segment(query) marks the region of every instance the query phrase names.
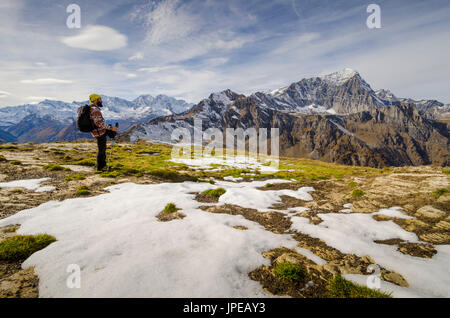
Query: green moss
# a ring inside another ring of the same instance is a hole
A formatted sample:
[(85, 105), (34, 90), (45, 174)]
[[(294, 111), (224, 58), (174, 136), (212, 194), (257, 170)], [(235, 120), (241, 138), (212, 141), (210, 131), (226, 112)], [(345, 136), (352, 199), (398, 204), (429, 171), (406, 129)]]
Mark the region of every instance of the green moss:
[(442, 173), (446, 174), (450, 174), (450, 170), (442, 170)]
[(274, 269), (273, 271), (275, 275), (276, 276), (283, 281), (288, 282), (300, 282), (304, 281), (307, 276), (306, 273), (305, 269), (300, 266), (300, 265), (289, 262), (282, 262), (278, 264), (277, 264)]
[(221, 188), (218, 188), (214, 189), (209, 189), (203, 192), (202, 193), (202, 194), (210, 196), (216, 198), (218, 198), (223, 195), (226, 191), (225, 189)]
[(65, 177), (65, 181), (66, 181), (83, 180), (87, 178), (83, 175), (84, 174), (78, 173), (76, 174), (72, 174)]
[(22, 162), (18, 160), (13, 160), (8, 162), (11, 164), (14, 165), (22, 165)]
[(87, 195), (91, 192), (89, 192), (89, 188), (86, 185), (82, 185), (78, 187), (76, 193), (78, 195)]
[(441, 189), (438, 189), (431, 193), (434, 195), (434, 196), (438, 198), (444, 194), (448, 193), (449, 191), (450, 190), (443, 188), (439, 188)]
[(362, 190), (358, 189), (354, 189), (356, 190), (353, 190), (352, 195), (354, 197), (360, 197), (364, 195), (365, 194)]
[(174, 203), (168, 203), (165, 207), (163, 211), (165, 213), (173, 213), (178, 211), (179, 210)]
[(358, 285), (345, 279), (339, 275), (335, 275), (334, 277), (329, 279), (328, 282), (327, 289), (331, 297), (342, 298), (388, 298), (392, 297), (391, 294), (384, 293), (370, 288)]
[(45, 234), (33, 236), (29, 235), (17, 235), (6, 239), (0, 242), (0, 260), (5, 261), (14, 261), (23, 260), (27, 258), (34, 253), (44, 248), (50, 244), (56, 241), (55, 237)]
[(269, 183), (267, 183), (267, 185), (266, 183), (264, 187), (268, 188), (273, 186), (273, 184)]

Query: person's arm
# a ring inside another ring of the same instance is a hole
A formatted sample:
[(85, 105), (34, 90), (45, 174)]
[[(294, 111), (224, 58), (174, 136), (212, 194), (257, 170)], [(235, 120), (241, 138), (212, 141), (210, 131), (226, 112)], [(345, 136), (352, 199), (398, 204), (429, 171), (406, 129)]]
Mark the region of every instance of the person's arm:
[(112, 130), (112, 129), (111, 125), (107, 125), (104, 120), (102, 115), (99, 109), (94, 107), (93, 106), (91, 113), (91, 118), (94, 125), (99, 129), (101, 129)]

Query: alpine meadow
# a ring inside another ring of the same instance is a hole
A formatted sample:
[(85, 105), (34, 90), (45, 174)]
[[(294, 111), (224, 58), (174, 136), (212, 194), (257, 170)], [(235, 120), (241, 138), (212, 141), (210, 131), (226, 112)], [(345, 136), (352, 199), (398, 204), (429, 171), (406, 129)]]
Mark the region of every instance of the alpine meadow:
[(450, 298), (450, 63), (450, 4), (443, 0), (386, 1), (266, 0), (103, 0), (99, 1), (1, 0), (0, 15), (0, 305), (6, 305), (6, 298), (92, 298), (98, 308), (122, 306), (110, 298), (144, 298), (146, 308), (177, 314), (193, 313), (213, 316), (246, 314), (267, 315), (298, 312), (308, 306), (335, 309), (331, 302), (354, 298)]

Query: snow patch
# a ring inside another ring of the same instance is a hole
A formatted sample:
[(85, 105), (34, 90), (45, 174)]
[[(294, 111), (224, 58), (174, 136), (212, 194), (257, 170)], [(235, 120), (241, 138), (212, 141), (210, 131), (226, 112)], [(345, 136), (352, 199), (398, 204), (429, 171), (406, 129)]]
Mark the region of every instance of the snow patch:
[(50, 192), (56, 189), (55, 187), (51, 186), (40, 186), (40, 183), (51, 180), (51, 178), (42, 178), (40, 179), (35, 179), (17, 180), (9, 182), (6, 182), (0, 183), (0, 188), (24, 188), (28, 190), (32, 190), (36, 192)]

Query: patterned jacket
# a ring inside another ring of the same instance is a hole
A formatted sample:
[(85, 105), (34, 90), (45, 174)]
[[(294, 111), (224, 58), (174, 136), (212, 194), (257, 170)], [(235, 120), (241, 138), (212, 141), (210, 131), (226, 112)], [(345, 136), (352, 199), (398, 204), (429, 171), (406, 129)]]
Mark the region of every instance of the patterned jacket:
[(93, 130), (91, 133), (94, 138), (97, 138), (103, 136), (106, 132), (107, 130), (111, 130), (112, 128), (111, 126), (106, 124), (99, 108), (93, 105), (90, 105), (91, 119), (93, 123), (97, 128), (98, 129)]

